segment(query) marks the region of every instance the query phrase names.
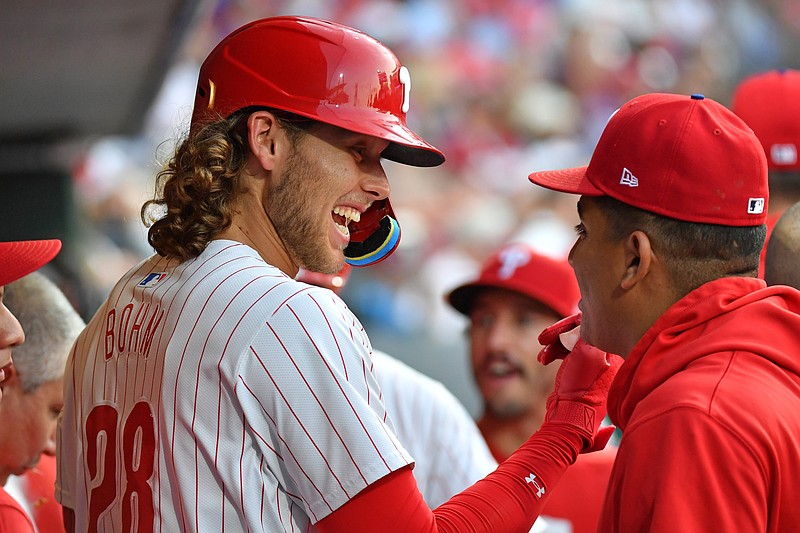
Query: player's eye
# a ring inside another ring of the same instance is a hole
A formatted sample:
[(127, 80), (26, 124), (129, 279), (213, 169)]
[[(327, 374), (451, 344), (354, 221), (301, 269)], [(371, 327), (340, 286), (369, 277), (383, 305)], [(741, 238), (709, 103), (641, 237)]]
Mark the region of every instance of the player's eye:
[(364, 158), (367, 150), (365, 146), (359, 145), (352, 147), (352, 151), (355, 155), (357, 160), (360, 161)]

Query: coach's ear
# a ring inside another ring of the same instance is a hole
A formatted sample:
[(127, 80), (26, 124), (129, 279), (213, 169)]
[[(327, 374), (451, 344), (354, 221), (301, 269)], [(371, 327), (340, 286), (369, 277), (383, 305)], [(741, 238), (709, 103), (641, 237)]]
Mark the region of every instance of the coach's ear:
[(624, 241), (623, 248), (625, 267), (620, 283), (620, 287), (625, 290), (629, 290), (641, 281), (649, 274), (655, 259), (649, 237), (646, 233), (640, 230), (634, 230)]
[(281, 133), (285, 139), (285, 133), (281, 132), (275, 115), (266, 110), (260, 110), (252, 113), (248, 118), (247, 123), (248, 127), (247, 138), (250, 149), (265, 170), (272, 171), (275, 166), (275, 159), (277, 151), (277, 144), (281, 139)]

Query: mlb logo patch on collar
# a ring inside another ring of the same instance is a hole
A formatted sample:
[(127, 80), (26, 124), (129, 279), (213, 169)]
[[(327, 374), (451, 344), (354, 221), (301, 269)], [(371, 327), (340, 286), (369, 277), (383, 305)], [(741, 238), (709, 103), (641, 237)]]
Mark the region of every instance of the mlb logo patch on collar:
[(137, 285), (137, 287), (150, 288), (154, 287), (167, 277), (167, 272), (152, 272), (143, 278)]

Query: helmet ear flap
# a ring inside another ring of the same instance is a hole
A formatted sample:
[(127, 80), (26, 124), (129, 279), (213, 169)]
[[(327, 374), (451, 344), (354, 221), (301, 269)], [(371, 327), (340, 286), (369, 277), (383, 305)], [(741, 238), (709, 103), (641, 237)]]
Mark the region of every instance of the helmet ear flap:
[(359, 222), (350, 224), (350, 243), (344, 250), (345, 261), (350, 265), (360, 267), (376, 264), (387, 258), (396, 248), (399, 243), (401, 231), (388, 199), (373, 203), (367, 211), (363, 213)]

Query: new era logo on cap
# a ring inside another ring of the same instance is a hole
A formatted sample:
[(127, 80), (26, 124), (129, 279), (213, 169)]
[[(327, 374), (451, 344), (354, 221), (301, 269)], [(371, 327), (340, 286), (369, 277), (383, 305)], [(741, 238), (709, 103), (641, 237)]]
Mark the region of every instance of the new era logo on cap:
[(620, 181), (620, 185), (626, 185), (632, 187), (638, 187), (638, 180), (627, 168), (623, 168), (623, 172)]

